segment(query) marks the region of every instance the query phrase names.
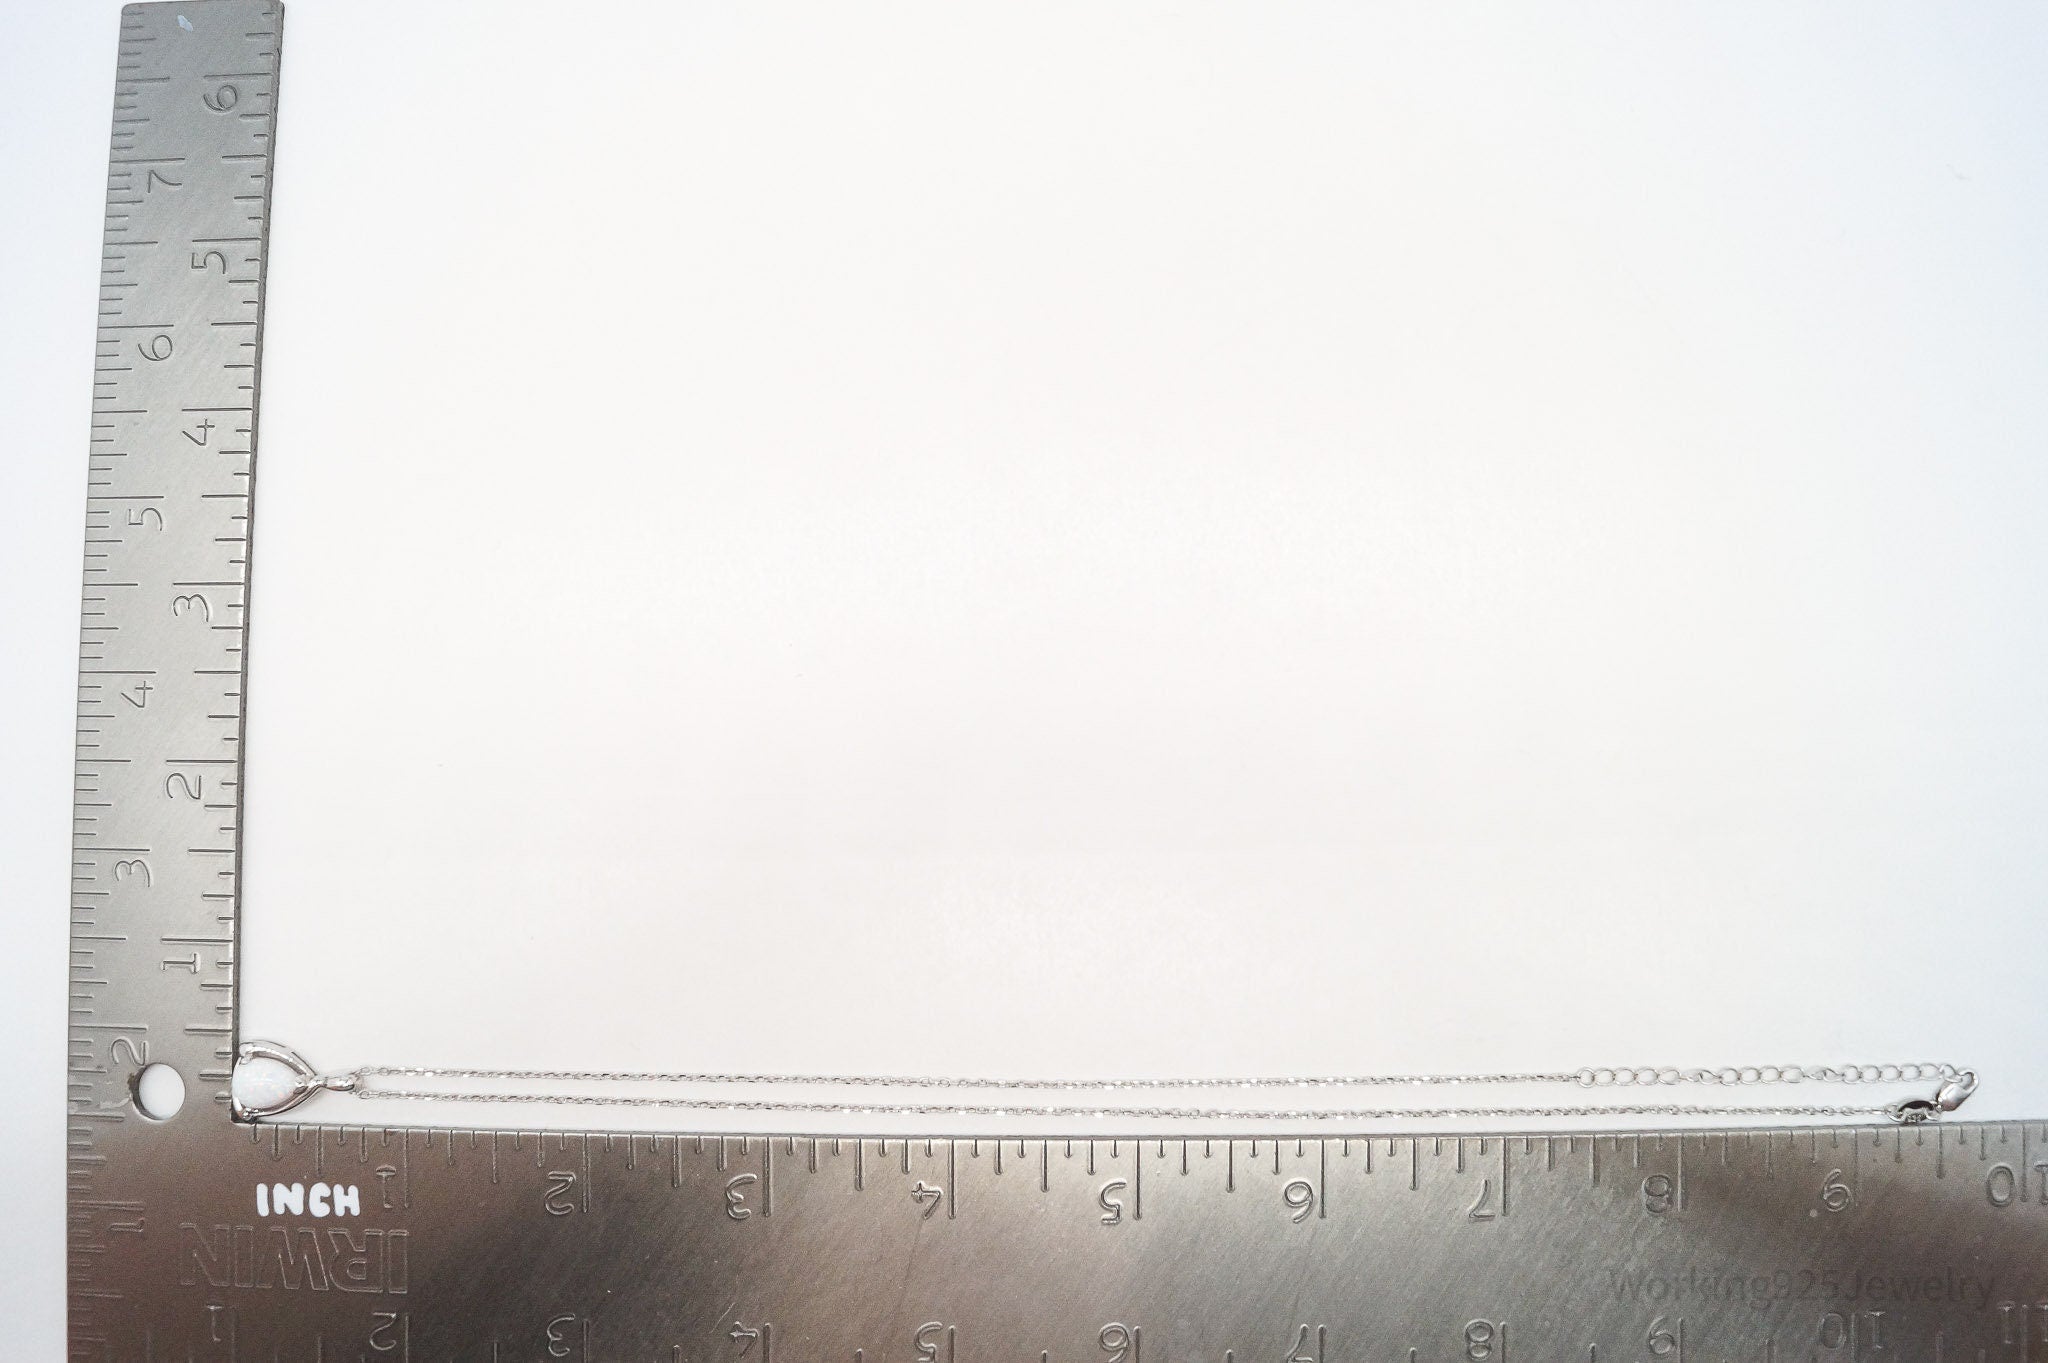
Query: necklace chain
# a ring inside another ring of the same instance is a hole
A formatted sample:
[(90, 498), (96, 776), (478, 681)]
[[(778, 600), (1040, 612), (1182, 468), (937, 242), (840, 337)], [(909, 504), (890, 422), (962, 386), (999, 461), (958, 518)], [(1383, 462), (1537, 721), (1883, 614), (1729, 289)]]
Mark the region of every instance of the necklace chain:
[(1428, 1073), (1278, 1077), (1205, 1077), (1069, 1079), (777, 1073), (612, 1071), (363, 1066), (352, 1072), (360, 1078), (385, 1077), (651, 1084), (812, 1086), (1055, 1091), (1136, 1089), (1155, 1090), (1219, 1088), (1256, 1089), (1426, 1086), (1472, 1084), (1574, 1084), (1582, 1087), (1704, 1085), (1728, 1086), (1810, 1082), (1833, 1084), (1891, 1084), (1955, 1078), (1962, 1072), (1947, 1062), (1918, 1062), (1838, 1066), (1779, 1065), (1708, 1068), (1645, 1067), (1487, 1073)]
[[(1976, 1073), (1944, 1062), (1696, 1067), (1587, 1067), (1569, 1071), (1090, 1079), (510, 1069), (370, 1065), (322, 1075), (289, 1048), (276, 1043), (247, 1042), (240, 1049), (234, 1110), (244, 1120), (279, 1115), (321, 1090), (387, 1100), (658, 1108), (711, 1112), (903, 1116), (1018, 1117), (1279, 1121), (1646, 1116), (1875, 1118), (1913, 1124), (1956, 1110), (1976, 1088)], [(1122, 1095), (1203, 1090), (1294, 1091), (1481, 1085), (1550, 1085), (1602, 1090), (1790, 1085), (1889, 1086), (1939, 1081), (1935, 1095), (1870, 1103), (1729, 1105), (1692, 1102), (1620, 1102), (1412, 1107), (1319, 1106), (1293, 1109), (1131, 1101)], [(900, 1098), (812, 1099), (780, 1096), (473, 1091), (439, 1086), (445, 1081), (726, 1088), (904, 1090)], [(290, 1085), (256, 1098), (239, 1090), (246, 1065), (261, 1059), (282, 1064), (291, 1075)], [(1102, 1094), (1102, 1101), (1034, 1100), (1024, 1094)], [(1016, 1095), (1020, 1100), (954, 1097), (962, 1093)], [(379, 1079), (425, 1081), (429, 1087), (379, 1084)]]

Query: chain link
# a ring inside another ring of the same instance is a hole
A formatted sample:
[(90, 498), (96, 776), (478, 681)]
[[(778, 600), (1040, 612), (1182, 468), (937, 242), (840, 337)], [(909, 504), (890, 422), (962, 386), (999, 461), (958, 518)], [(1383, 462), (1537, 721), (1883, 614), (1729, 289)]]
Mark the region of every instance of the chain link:
[(561, 1105), (680, 1109), (699, 1111), (891, 1116), (947, 1116), (1272, 1121), (1364, 1121), (1410, 1119), (1430, 1120), (1481, 1117), (1547, 1119), (1574, 1117), (1658, 1115), (1717, 1117), (1727, 1116), (1848, 1118), (1895, 1115), (1893, 1105), (1789, 1105), (1617, 1104), (1521, 1106), (1249, 1108), (1184, 1105), (1146, 1105), (1018, 1104), (908, 1101), (899, 1103), (676, 1097), (668, 1096), (462, 1092), (355, 1087), (355, 1096), (368, 1099), (493, 1103), (543, 1103)]
[[(1721, 1088), (1796, 1084), (1891, 1085), (1936, 1081), (1951, 1085), (1969, 1072), (1942, 1061), (1874, 1064), (1695, 1067), (1587, 1067), (1572, 1071), (1312, 1075), (1308, 1076), (1070, 1079), (785, 1073), (528, 1070), (467, 1067), (366, 1066), (326, 1083), (366, 1099), (662, 1108), (694, 1111), (892, 1116), (1037, 1117), (1205, 1120), (1356, 1121), (1482, 1117), (1529, 1119), (1611, 1116), (1889, 1118), (1914, 1122), (1940, 1111), (1932, 1100), (1859, 1104), (1576, 1103), (1543, 1105), (1483, 1104), (1418, 1107), (1329, 1106), (1281, 1108), (1118, 1102), (1117, 1094), (1201, 1090), (1256, 1091), (1500, 1085), (1568, 1085), (1591, 1089), (1697, 1086)], [(482, 1091), (377, 1085), (375, 1079), (786, 1088), (899, 1089), (912, 1093), (901, 1101), (800, 1099), (780, 1096), (747, 1097)], [(1101, 1103), (963, 1100), (949, 1096), (964, 1090), (992, 1094), (1100, 1092), (1111, 1099)]]
[(1810, 1082), (1834, 1084), (1890, 1084), (1955, 1079), (1961, 1072), (1956, 1066), (1939, 1062), (1914, 1062), (1833, 1066), (1777, 1065), (1686, 1069), (1641, 1067), (1632, 1069), (1584, 1068), (1571, 1077), (1582, 1086), (1608, 1086), (1693, 1084), (1744, 1085)]
[[(1208, 1077), (1068, 1079), (893, 1075), (491, 1069), (370, 1065), (352, 1071), (360, 1079), (383, 1077), (589, 1083), (679, 1084), (713, 1086), (817, 1086), (943, 1090), (1046, 1091), (1239, 1089), (1244, 1090), (1441, 1086), (1489, 1084), (1575, 1084), (1581, 1087), (1631, 1087), (1690, 1085), (1745, 1086), (1810, 1082), (1830, 1084), (1894, 1084), (1953, 1079), (1962, 1071), (1948, 1063), (1916, 1062), (1837, 1066), (1778, 1065), (1682, 1069), (1674, 1067), (1584, 1068), (1574, 1071), (1320, 1075), (1288, 1077)], [(390, 1096), (393, 1090), (368, 1090)]]
[[(244, 1097), (237, 1069), (235, 1111), (246, 1120), (275, 1115), (322, 1091), (348, 1092), (365, 1099), (674, 1109), (711, 1112), (896, 1116), (1035, 1117), (1328, 1122), (1479, 1117), (1540, 1119), (1609, 1116), (1889, 1118), (1902, 1122), (1919, 1122), (1956, 1109), (1975, 1090), (1975, 1073), (1944, 1062), (1815, 1065), (1585, 1067), (1580, 1070), (1104, 1079), (676, 1071), (558, 1070), (370, 1065), (322, 1075), (287, 1046), (266, 1042), (244, 1042), (239, 1061), (281, 1063), (291, 1074), (289, 1087), (263, 1099)], [(1935, 1081), (1941, 1086), (1933, 1096), (1860, 1104), (1712, 1104), (1696, 1102), (1478, 1103), (1406, 1107), (1331, 1105), (1290, 1108), (1134, 1101), (1125, 1095), (1197, 1091), (1322, 1091), (1367, 1088), (1453, 1088), (1463, 1086), (1574, 1086), (1584, 1089), (1718, 1088), (1791, 1085), (1888, 1086)], [(676, 1086), (700, 1092), (661, 1095), (507, 1090), (521, 1084)], [(790, 1090), (863, 1090), (858, 1097), (798, 1098)], [(701, 1092), (732, 1088), (772, 1090), (743, 1096)], [(479, 1091), (451, 1085), (480, 1081), (501, 1087)], [(1101, 1101), (1076, 1101), (1063, 1095), (1100, 1094)], [(876, 1090), (898, 1090), (901, 1096), (867, 1097)], [(383, 1086), (377, 1079), (414, 1081)]]

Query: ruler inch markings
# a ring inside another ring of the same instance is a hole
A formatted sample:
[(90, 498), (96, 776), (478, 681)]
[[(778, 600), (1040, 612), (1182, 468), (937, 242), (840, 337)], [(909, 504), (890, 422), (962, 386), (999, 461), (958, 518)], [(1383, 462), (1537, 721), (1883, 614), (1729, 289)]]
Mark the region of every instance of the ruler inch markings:
[[(253, 419), (229, 455), (213, 447), (213, 430), (187, 421), (186, 407), (238, 408), (252, 415), (266, 245), (268, 200), (247, 198), (249, 186), (268, 187), (281, 8), (255, 0), (196, 0), (124, 7), (109, 150), (100, 301), (94, 350), (76, 768), (73, 948), (90, 944), (93, 972), (75, 981), (69, 1038), (74, 1082), (68, 1184), (73, 1225), (69, 1325), (72, 1358), (137, 1357), (168, 1349), (175, 1323), (131, 1319), (148, 1292), (111, 1291), (107, 1284), (150, 1281), (135, 1263), (180, 1229), (162, 1205), (181, 1191), (165, 1171), (202, 1167), (226, 1138), (221, 1110), (233, 1041), (233, 935), (239, 867), (239, 808), (227, 828), (212, 792), (238, 791), (240, 719), (217, 720), (218, 690), (200, 676), (213, 668), (240, 676), (247, 554), (216, 539), (228, 528), (210, 496), (237, 487), (254, 457)], [(160, 1062), (186, 1078), (186, 1104), (161, 1123), (136, 1113), (133, 1086), (142, 1067)], [(214, 846), (226, 835), (230, 869), (179, 849)], [(203, 238), (241, 236), (241, 268)], [(229, 949), (180, 957), (171, 948), (204, 942)], [(169, 770), (181, 777), (169, 792), (142, 772)], [(94, 1020), (103, 1012), (138, 1020), (116, 1026)], [(95, 926), (102, 919), (142, 930), (116, 933)], [(96, 1209), (122, 1206), (118, 1226)], [(210, 1325), (234, 1331), (235, 1311)], [(214, 906), (225, 886), (227, 913)]]

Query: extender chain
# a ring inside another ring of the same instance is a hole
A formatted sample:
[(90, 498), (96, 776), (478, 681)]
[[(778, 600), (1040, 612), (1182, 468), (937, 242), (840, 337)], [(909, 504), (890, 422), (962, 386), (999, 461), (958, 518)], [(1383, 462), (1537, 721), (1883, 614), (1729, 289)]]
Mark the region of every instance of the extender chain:
[[(1582, 1068), (1574, 1071), (1468, 1074), (1417, 1074), (1139, 1079), (1023, 1079), (913, 1076), (536, 1070), (370, 1066), (323, 1075), (286, 1045), (252, 1040), (241, 1044), (230, 1097), (235, 1118), (246, 1121), (281, 1115), (320, 1091), (347, 1093), (366, 1099), (660, 1108), (700, 1111), (851, 1115), (1321, 1121), (1495, 1117), (1536, 1119), (1616, 1116), (1885, 1118), (1905, 1125), (1956, 1111), (1978, 1086), (1974, 1070), (1933, 1062), (1800, 1066)], [(1727, 1105), (1661, 1102), (1395, 1107), (1328, 1106), (1294, 1109), (1131, 1103), (1118, 1095), (1183, 1090), (1322, 1090), (1373, 1087), (1455, 1087), (1469, 1085), (1553, 1085), (1595, 1089), (1790, 1085), (1885, 1086), (1939, 1081), (1934, 1095), (1879, 1103)], [(906, 1090), (911, 1095), (895, 1100), (806, 1100), (793, 1098), (490, 1091), (380, 1084), (382, 1079), (680, 1086), (690, 1087), (843, 1088)], [(965, 1090), (1002, 1095), (1094, 1093), (1101, 1101), (969, 1100), (918, 1095)], [(273, 1062), (266, 1078), (261, 1062)]]

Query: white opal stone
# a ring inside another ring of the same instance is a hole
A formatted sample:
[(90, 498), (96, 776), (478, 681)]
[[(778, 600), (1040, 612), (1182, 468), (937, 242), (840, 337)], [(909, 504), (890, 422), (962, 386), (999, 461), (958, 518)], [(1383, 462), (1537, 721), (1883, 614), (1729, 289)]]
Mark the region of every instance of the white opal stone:
[(231, 1093), (235, 1101), (245, 1108), (258, 1111), (269, 1110), (290, 1097), (296, 1078), (292, 1069), (281, 1062), (266, 1058), (254, 1058), (237, 1062), (231, 1081)]

